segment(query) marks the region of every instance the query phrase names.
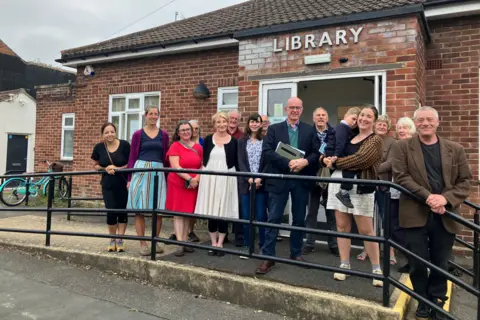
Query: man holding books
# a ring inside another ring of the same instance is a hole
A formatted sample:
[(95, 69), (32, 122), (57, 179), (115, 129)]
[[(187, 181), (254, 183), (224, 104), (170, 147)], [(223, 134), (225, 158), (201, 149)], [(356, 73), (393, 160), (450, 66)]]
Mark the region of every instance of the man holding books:
[[(315, 176), (318, 168), (319, 150), (319, 142), (315, 129), (311, 126), (299, 120), (303, 110), (303, 101), (297, 97), (292, 97), (288, 101), (285, 111), (287, 115), (286, 121), (271, 125), (263, 143), (263, 150), (266, 161), (269, 165), (269, 173)], [(310, 190), (315, 186), (315, 182), (310, 181), (267, 179), (265, 189), (269, 193), (268, 208), (268, 223), (281, 224), (284, 211), (290, 194), (292, 202), (292, 226), (304, 227), (306, 211)], [(303, 232), (292, 231), (290, 237), (290, 258), (299, 261), (304, 261), (301, 255), (303, 238)], [(262, 249), (262, 254), (274, 256), (278, 229), (267, 228), (265, 243)], [(270, 261), (264, 261), (256, 271), (257, 274), (267, 274), (276, 263)]]

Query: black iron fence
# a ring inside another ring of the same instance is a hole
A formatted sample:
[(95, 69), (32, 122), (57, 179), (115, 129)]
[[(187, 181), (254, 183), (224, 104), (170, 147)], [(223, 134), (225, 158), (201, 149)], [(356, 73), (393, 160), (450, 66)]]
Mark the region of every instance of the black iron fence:
[[(48, 199), (46, 208), (0, 208), (0, 211), (17, 211), (46, 212), (46, 230), (35, 230), (4, 228), (0, 228), (0, 232), (9, 232), (39, 234), (45, 234), (45, 245), (50, 246), (51, 235), (75, 236), (103, 238), (121, 238), (127, 240), (142, 240), (151, 242), (151, 260), (156, 260), (156, 242), (172, 244), (206, 250), (211, 250), (239, 256), (247, 256), (254, 259), (265, 260), (331, 272), (337, 272), (355, 276), (383, 281), (383, 305), (388, 308), (390, 301), (390, 286), (392, 285), (426, 304), (436, 311), (442, 313), (450, 319), (457, 319), (437, 305), (419, 295), (390, 275), (389, 251), (392, 246), (408, 257), (412, 257), (422, 262), (432, 271), (440, 273), (453, 283), (477, 297), (477, 319), (480, 319), (480, 293), (479, 268), (480, 264), (479, 235), (480, 231), (479, 220), (479, 206), (466, 201), (466, 205), (475, 210), (473, 222), (449, 211), (444, 214), (474, 232), (474, 245), (457, 238), (457, 242), (472, 250), (473, 262), (473, 272), (452, 262), (457, 268), (473, 278), (473, 285), (469, 284), (449, 272), (438, 267), (391, 240), (390, 219), (390, 193), (389, 188), (394, 188), (421, 202), (426, 202), (403, 187), (388, 181), (310, 177), (295, 175), (257, 174), (242, 172), (222, 172), (166, 168), (158, 169), (125, 169), (120, 171), (127, 173), (142, 172), (154, 172), (154, 196), (153, 203), (157, 205), (159, 185), (159, 173), (194, 173), (213, 175), (269, 179), (308, 180), (314, 182), (341, 183), (343, 182), (371, 186), (380, 186), (388, 188), (384, 195), (384, 219), (382, 236), (370, 236), (309, 228), (255, 221), (255, 201), (256, 189), (251, 187), (250, 202), (250, 215), (248, 220), (240, 219), (222, 218), (206, 215), (195, 214), (195, 219), (218, 220), (249, 225), (250, 234), (249, 241), (249, 250), (247, 254), (243, 251), (209, 246), (205, 244), (178, 241), (156, 236), (157, 222), (157, 215), (192, 218), (191, 214), (165, 210), (154, 207), (146, 210), (130, 209), (125, 210), (98, 208), (71, 208), (71, 200), (92, 200), (92, 198), (71, 198), (72, 176), (79, 176), (103, 174), (97, 171), (30, 174), (22, 174), (21, 178), (29, 178), (46, 176), (54, 183), (49, 183)], [(305, 232), (319, 235), (355, 239), (383, 244), (383, 275), (351, 270), (303, 261), (292, 260), (274, 256), (267, 256), (260, 253), (255, 253), (255, 227), (260, 227)], [(152, 232), (150, 236), (117, 235), (76, 232), (52, 231), (52, 213), (66, 211), (73, 215), (102, 215), (108, 212), (117, 212), (122, 211), (132, 214), (147, 214), (152, 216)], [(53, 208), (55, 179), (64, 176), (69, 176), (68, 208)], [(0, 176), (0, 179), (18, 177), (14, 175)]]

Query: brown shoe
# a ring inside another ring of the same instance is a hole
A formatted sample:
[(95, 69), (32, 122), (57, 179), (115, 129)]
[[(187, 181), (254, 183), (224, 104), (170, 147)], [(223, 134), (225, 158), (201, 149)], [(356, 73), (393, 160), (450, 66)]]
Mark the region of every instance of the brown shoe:
[(256, 274), (264, 274), (268, 273), (275, 264), (275, 262), (271, 261), (264, 261), (256, 270)]
[[(299, 257), (290, 257), (291, 260), (293, 260), (301, 262), (306, 262), (304, 258), (301, 256), (297, 256)], [(309, 269), (308, 268), (310, 267), (306, 267), (300, 266), (303, 268)]]

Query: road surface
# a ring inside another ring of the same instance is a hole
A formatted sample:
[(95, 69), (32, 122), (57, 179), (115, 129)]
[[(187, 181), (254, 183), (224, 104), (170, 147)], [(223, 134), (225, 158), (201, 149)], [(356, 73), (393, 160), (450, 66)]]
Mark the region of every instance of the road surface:
[(154, 287), (136, 280), (124, 279), (114, 274), (108, 274), (92, 269), (83, 268), (33, 255), (21, 253), (0, 247), (0, 319), (19, 320), (59, 320), (88, 319), (117, 320), (129, 319), (144, 320), (163, 319), (174, 320), (193, 319), (197, 320), (238, 319), (261, 320), (288, 319), (282, 316), (245, 308), (235, 305), (207, 299), (190, 294), (161, 287)]

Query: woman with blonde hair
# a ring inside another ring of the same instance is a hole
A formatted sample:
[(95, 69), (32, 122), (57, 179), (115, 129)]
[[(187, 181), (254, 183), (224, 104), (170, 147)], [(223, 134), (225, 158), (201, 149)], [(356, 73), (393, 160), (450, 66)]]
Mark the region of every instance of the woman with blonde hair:
[(193, 129), (192, 141), (199, 144), (203, 147), (204, 141), (204, 140), (201, 136), (201, 131), (199, 125), (198, 120), (192, 119), (194, 120), (190, 120), (189, 122)]
[[(232, 176), (223, 176), (202, 174), (200, 177), (199, 190), (195, 209), (195, 213), (213, 216), (223, 218), (239, 218), (239, 209), (237, 183), (237, 178)], [(237, 140), (228, 134), (228, 117), (224, 112), (219, 112), (213, 116), (213, 122), (216, 132), (205, 137), (204, 143), (203, 166), (204, 170), (232, 172), (236, 171), (237, 165)], [(228, 222), (214, 219), (208, 220), (208, 227), (212, 246), (222, 248), (228, 228)], [(224, 256), (222, 252), (210, 250), (208, 254), (212, 256)]]
[[(163, 168), (166, 161), (166, 157), (169, 140), (167, 132), (158, 128), (157, 124), (159, 117), (159, 108), (155, 106), (150, 106), (145, 109), (145, 126), (141, 129), (136, 131), (132, 136), (130, 157), (128, 163), (128, 168)], [(154, 205), (153, 200), (154, 180), (155, 172), (138, 172), (128, 176), (128, 185), (129, 191), (127, 209), (152, 209)], [(166, 193), (166, 180), (163, 172), (158, 173), (159, 179), (158, 202), (155, 204), (157, 209), (165, 209)], [(145, 218), (143, 214), (135, 214), (135, 227), (138, 236), (145, 236)], [(141, 255), (146, 256), (150, 254), (150, 250), (145, 241), (140, 241)], [(159, 236), (162, 224), (162, 217), (159, 215), (157, 219), (157, 226), (156, 235)], [(157, 243), (156, 250), (157, 253), (164, 253), (163, 244)]]

